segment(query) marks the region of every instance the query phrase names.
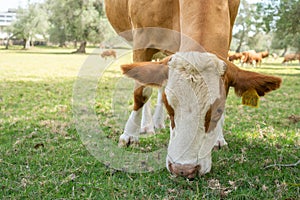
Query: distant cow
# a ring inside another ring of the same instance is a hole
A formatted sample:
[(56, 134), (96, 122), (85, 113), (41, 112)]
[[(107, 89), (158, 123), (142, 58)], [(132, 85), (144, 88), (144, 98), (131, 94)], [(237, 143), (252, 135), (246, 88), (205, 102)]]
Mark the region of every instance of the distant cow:
[(242, 66), (245, 63), (251, 64), (255, 67), (256, 67), (256, 63), (259, 63), (257, 64), (261, 65), (262, 59), (262, 55), (261, 53), (251, 52), (243, 52), (242, 55), (243, 53)]
[(300, 63), (300, 53), (296, 54), (286, 54), (284, 57), (284, 59), (282, 63), (286, 63), (290, 62), (294, 60), (299, 60)]
[(261, 65), (262, 59), (267, 57), (269, 56), (269, 52), (267, 51), (257, 53), (254, 51), (246, 51), (248, 52), (243, 52), (242, 55), (243, 55), (242, 64), (245, 63), (251, 64), (255, 67), (257, 62), (258, 63), (260, 67)]
[(105, 50), (107, 51), (103, 51), (101, 54), (101, 57), (106, 59), (106, 58), (111, 56), (115, 58), (116, 58), (116, 51), (112, 50)]
[(236, 53), (232, 54), (228, 56), (228, 60), (232, 62), (235, 60), (237, 60), (241, 61), (241, 60), (243, 56), (243, 54), (241, 53)]
[(264, 51), (262, 52), (258, 52), (261, 54), (262, 58), (265, 58), (269, 56), (269, 52), (268, 51)]

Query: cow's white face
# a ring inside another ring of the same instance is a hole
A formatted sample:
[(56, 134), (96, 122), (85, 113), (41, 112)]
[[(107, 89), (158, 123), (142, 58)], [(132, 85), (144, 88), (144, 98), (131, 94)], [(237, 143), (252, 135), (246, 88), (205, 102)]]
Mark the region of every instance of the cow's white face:
[(181, 175), (192, 178), (198, 174), (204, 174), (210, 171), (211, 167), (211, 151), (217, 141), (218, 135), (222, 133), (222, 126), (224, 118), (223, 114), (224, 112), (226, 95), (222, 77), (226, 70), (226, 66), (224, 62), (217, 58), (214, 54), (195, 52), (183, 52), (174, 54), (168, 63), (169, 69), (169, 76), (165, 91), (167, 101), (174, 113), (174, 119), (170, 128), (171, 129), (167, 160), (167, 168), (173, 173), (177, 175)]

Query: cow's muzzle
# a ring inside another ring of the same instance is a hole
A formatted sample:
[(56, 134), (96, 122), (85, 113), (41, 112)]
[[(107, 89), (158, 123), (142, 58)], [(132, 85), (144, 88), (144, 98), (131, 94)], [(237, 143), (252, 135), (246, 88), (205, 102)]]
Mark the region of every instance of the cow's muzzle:
[(201, 167), (198, 163), (198, 165), (190, 164), (181, 164), (171, 163), (169, 160), (168, 163), (168, 168), (169, 170), (173, 175), (180, 176), (190, 179), (194, 179), (197, 175)]

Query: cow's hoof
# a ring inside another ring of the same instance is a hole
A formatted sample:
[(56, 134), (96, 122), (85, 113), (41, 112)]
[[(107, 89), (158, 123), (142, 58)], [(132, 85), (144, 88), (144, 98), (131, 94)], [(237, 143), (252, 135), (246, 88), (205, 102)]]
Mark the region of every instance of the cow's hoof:
[(223, 139), (219, 140), (218, 139), (214, 146), (214, 150), (220, 150), (222, 148), (226, 147), (228, 145), (226, 141)]
[(144, 134), (148, 133), (146, 134), (155, 134), (155, 131), (153, 126), (151, 125), (146, 125), (148, 126), (144, 126), (140, 129), (140, 133)]
[(119, 139), (118, 147), (119, 145), (119, 147), (123, 147), (134, 146), (139, 144), (139, 138), (134, 136), (129, 136), (125, 134), (122, 134)]
[(156, 122), (154, 120), (154, 125), (155, 129), (165, 129), (165, 125), (163, 120), (163, 122), (158, 122), (160, 121)]
[(154, 128), (157, 129), (161, 129), (165, 128), (165, 119), (163, 107), (162, 105), (158, 106), (157, 106), (154, 114), (153, 117)]

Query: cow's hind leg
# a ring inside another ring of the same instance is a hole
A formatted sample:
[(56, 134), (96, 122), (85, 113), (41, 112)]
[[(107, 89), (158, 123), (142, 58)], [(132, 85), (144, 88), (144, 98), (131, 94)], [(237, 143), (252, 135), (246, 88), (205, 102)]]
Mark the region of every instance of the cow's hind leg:
[(140, 132), (143, 133), (149, 133), (154, 134), (155, 132), (152, 118), (151, 111), (151, 103), (152, 102), (148, 101), (144, 104), (142, 114), (141, 128)]
[(164, 106), (163, 99), (162, 100), (162, 95), (164, 91), (164, 90), (163, 86), (161, 89), (160, 87), (158, 91), (157, 102), (155, 110), (153, 117), (153, 121), (154, 125), (155, 128), (160, 129), (165, 128), (165, 122), (164, 109), (163, 111)]
[(143, 112), (143, 107), (147, 102), (149, 99), (152, 93), (152, 88), (139, 85), (137, 82), (136, 85), (134, 92), (134, 108), (125, 126), (124, 133), (120, 136), (119, 141), (119, 145), (120, 147), (124, 147), (133, 144), (137, 144), (139, 141), (139, 136), (141, 129), (141, 123)]

